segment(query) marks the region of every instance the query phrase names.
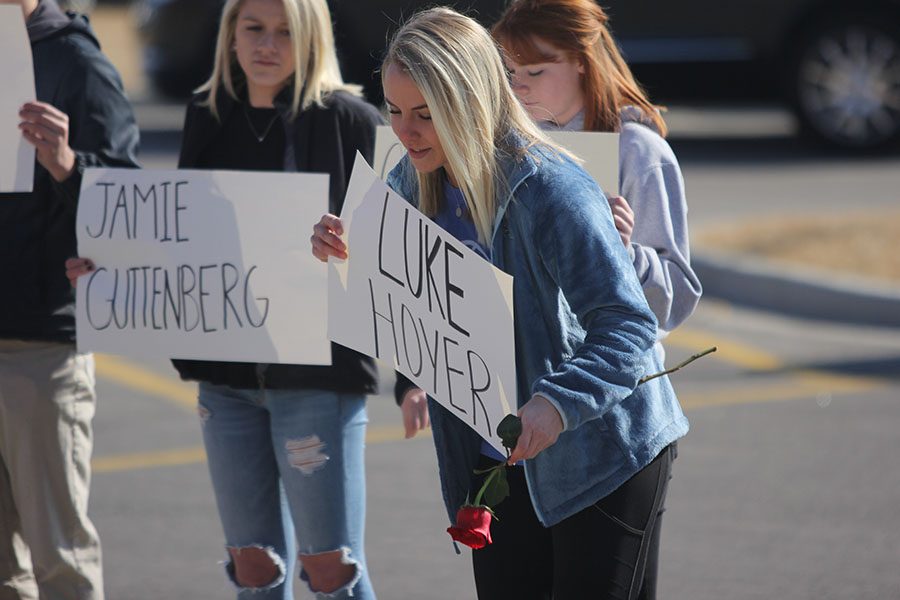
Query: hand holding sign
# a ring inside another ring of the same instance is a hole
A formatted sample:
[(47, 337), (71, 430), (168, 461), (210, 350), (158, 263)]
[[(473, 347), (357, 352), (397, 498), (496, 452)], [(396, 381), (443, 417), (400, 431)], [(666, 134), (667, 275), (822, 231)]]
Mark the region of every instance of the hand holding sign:
[(625, 198), (621, 196), (609, 196), (608, 201), (613, 215), (615, 226), (626, 249), (630, 246), (630, 242), (633, 231), (635, 219), (633, 210)]
[(313, 235), (311, 236), (312, 252), (315, 257), (321, 261), (327, 262), (329, 255), (342, 260), (347, 258), (346, 246), (339, 236), (343, 235), (343, 225), (339, 217), (331, 214), (325, 214), (313, 228)]
[(35, 101), (26, 103), (21, 109), (19, 115), (22, 120), (19, 126), (25, 140), (35, 147), (38, 161), (51, 175), (56, 181), (61, 182), (68, 178), (74, 170), (76, 157), (68, 142), (69, 130), (69, 116), (48, 103)]
[(77, 287), (77, 282), (78, 278), (89, 273), (94, 270), (95, 266), (93, 262), (89, 258), (76, 257), (65, 260), (66, 276), (72, 286), (73, 287)]

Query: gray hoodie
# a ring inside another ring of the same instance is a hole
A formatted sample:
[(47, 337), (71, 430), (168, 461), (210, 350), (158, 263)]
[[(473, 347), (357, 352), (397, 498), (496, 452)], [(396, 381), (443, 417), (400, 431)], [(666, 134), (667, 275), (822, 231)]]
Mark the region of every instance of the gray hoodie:
[(621, 194), (630, 204), (635, 214), (635, 226), (632, 234), (630, 251), (636, 271), (648, 302), (658, 321), (661, 338), (683, 322), (693, 313), (702, 293), (702, 287), (691, 267), (687, 215), (688, 210), (683, 177), (677, 160), (670, 146), (658, 133), (650, 120), (637, 107), (626, 107), (621, 112), (621, 125), (619, 145), (619, 173)]

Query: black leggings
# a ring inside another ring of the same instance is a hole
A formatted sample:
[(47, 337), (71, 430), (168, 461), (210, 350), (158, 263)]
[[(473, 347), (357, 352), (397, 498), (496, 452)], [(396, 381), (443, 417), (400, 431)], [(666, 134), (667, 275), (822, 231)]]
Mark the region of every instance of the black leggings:
[[(492, 545), (472, 552), (476, 587), (479, 600), (586, 600), (590, 599), (655, 600), (661, 518), (676, 447), (674, 443), (666, 448), (647, 466), (606, 497), (582, 511), (549, 528), (543, 527), (534, 514), (522, 467), (507, 468), (511, 495), (494, 509), (498, 517), (491, 524)], [(471, 489), (480, 489), (482, 476), (476, 476)], [(483, 457), (481, 469), (497, 463)]]

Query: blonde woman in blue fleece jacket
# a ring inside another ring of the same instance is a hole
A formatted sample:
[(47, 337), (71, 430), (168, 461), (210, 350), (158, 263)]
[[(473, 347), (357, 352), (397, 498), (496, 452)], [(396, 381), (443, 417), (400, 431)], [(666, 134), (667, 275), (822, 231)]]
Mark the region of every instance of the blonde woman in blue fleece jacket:
[[(513, 276), (518, 404), (523, 430), (509, 459), (508, 475), (511, 495), (496, 507), (498, 519), (491, 525), (492, 544), (473, 552), (473, 567), (479, 599), (566, 599), (638, 597), (655, 519), (667, 485), (674, 442), (689, 429), (668, 378), (662, 377), (637, 387), (640, 377), (661, 370), (655, 323), (601, 189), (575, 161), (552, 146), (516, 100), (491, 35), (473, 20), (447, 9), (432, 9), (419, 14), (400, 29), (388, 49), (381, 75), (392, 126), (408, 153), (387, 179), (392, 188), (463, 242), (476, 244), (493, 264)], [(444, 499), (451, 521), (468, 496), (472, 498), (482, 482), (474, 469), (499, 464), (472, 429), (434, 402), (428, 401)], [(347, 256), (339, 218), (327, 214), (314, 229), (313, 253), (321, 259)], [(424, 392), (405, 381), (396, 390), (399, 397), (423, 397)]]
[[(702, 294), (701, 284), (691, 267), (684, 181), (676, 156), (665, 139), (667, 128), (658, 108), (653, 105), (632, 75), (606, 25), (608, 16), (593, 0), (514, 0), (491, 30), (504, 51), (513, 89), (525, 108), (543, 130), (619, 132), (619, 178), (624, 196), (608, 196), (616, 227), (631, 259), (649, 304), (658, 321), (658, 340), (662, 340), (692, 314)], [(428, 426), (428, 415), (423, 397), (405, 399), (402, 407), (407, 438)], [(658, 342), (656, 350), (664, 359), (664, 347)]]

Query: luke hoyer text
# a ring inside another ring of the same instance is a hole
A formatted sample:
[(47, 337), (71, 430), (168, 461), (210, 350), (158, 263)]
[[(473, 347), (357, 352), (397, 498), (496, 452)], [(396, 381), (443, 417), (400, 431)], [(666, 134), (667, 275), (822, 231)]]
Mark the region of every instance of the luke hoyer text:
[[(157, 330), (174, 329), (209, 333), (236, 327), (260, 328), (265, 324), (269, 311), (269, 299), (251, 297), (251, 279), (258, 267), (254, 264), (244, 271), (233, 263), (223, 261), (218, 263), (198, 265), (183, 264), (171, 266), (141, 265), (111, 269), (100, 267), (90, 275), (86, 284), (86, 310), (89, 323), (95, 330), (151, 328)], [(182, 221), (183, 214), (188, 210), (184, 195), (189, 181), (162, 181), (144, 186), (100, 181), (95, 184), (103, 190), (103, 206), (99, 221), (85, 225), (87, 236), (95, 238), (156, 241), (160, 243), (187, 243), (190, 239)]]
[[(381, 357), (379, 324), (387, 326), (393, 346), (396, 364), (432, 395), (446, 398), (452, 408), (478, 430), (493, 431), (489, 414), (485, 404), (485, 397), (499, 393), (492, 381), (491, 370), (483, 357), (465, 344), (471, 340), (471, 333), (453, 318), (452, 305), (465, 300), (465, 290), (451, 280), (451, 265), (464, 259), (466, 255), (430, 228), (430, 222), (417, 215), (417, 235), (410, 233), (411, 208), (403, 201), (402, 224), (397, 210), (389, 211), (389, 194), (385, 193), (382, 208), (377, 253), (379, 279), (367, 279), (376, 357)], [(453, 330), (449, 335), (432, 327), (427, 327), (418, 310), (437, 316)], [(384, 241), (386, 229), (402, 240), (401, 255), (389, 255)], [(479, 426), (479, 414), (484, 417), (484, 424)]]

